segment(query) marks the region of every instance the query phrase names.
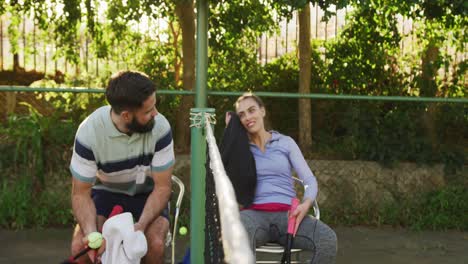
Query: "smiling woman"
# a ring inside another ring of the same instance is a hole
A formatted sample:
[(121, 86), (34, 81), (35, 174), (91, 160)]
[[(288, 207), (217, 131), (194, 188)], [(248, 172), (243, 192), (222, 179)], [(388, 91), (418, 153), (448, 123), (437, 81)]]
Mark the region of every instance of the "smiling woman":
[[(254, 157), (257, 183), (253, 203), (241, 211), (241, 220), (249, 236), (251, 249), (254, 249), (269, 242), (275, 242), (285, 246), (287, 234), (289, 218), (295, 218), (295, 224), (291, 227), (297, 238), (295, 247), (309, 250), (315, 252), (311, 263), (335, 263), (337, 248), (337, 240), (335, 232), (328, 226), (316, 218), (309, 216), (308, 212), (317, 195), (318, 190), (317, 181), (295, 141), (290, 137), (273, 130), (267, 131), (264, 125), (264, 120), (266, 113), (263, 101), (257, 96), (251, 93), (244, 93), (235, 103), (236, 112), (242, 125), (245, 129), (248, 137), (250, 150)], [(292, 171), (294, 170), (307, 187), (304, 192), (304, 197), (301, 203), (292, 209), (291, 204), (295, 200), (297, 195), (293, 184)], [(231, 156), (232, 160), (240, 157)]]

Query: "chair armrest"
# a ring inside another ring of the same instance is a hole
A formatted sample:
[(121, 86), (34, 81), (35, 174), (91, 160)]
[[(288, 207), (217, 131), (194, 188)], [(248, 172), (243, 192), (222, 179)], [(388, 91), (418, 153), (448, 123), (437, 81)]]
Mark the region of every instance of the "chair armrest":
[[(314, 217), (319, 220), (320, 218), (320, 211), (319, 206), (317, 200), (315, 200), (312, 202), (312, 206), (314, 213)], [(304, 186), (304, 181), (296, 177), (292, 177), (293, 179), (294, 180), (299, 183), (303, 186), (304, 190), (309, 186), (305, 185)]]

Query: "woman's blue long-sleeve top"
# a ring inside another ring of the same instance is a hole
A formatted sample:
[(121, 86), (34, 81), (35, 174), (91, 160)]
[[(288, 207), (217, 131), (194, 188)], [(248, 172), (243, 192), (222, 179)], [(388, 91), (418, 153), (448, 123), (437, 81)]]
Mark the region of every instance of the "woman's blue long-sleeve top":
[(312, 202), (317, 197), (318, 188), (317, 181), (295, 141), (290, 137), (275, 131), (270, 131), (273, 137), (265, 144), (265, 152), (262, 152), (259, 147), (250, 142), (250, 149), (255, 159), (257, 174), (257, 186), (254, 200), (254, 204), (276, 203), (291, 204), (291, 199), (296, 196), (292, 176), (293, 169), (297, 173), (298, 177), (303, 180), (306, 187), (303, 199), (310, 198)]

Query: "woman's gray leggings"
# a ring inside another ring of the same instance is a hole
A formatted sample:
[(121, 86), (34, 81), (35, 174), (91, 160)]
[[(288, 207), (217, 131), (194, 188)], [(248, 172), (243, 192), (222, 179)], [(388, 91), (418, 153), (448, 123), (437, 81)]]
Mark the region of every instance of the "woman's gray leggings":
[[(335, 263), (337, 248), (337, 238), (335, 232), (327, 225), (311, 216), (306, 216), (301, 223), (294, 239), (294, 248), (299, 248), (308, 250), (313, 252), (311, 264), (324, 264)], [(240, 212), (242, 222), (249, 236), (250, 242), (250, 246), (254, 249), (268, 242), (275, 242), (284, 246), (286, 242), (287, 228), (287, 212), (268, 212), (252, 210), (244, 210)]]

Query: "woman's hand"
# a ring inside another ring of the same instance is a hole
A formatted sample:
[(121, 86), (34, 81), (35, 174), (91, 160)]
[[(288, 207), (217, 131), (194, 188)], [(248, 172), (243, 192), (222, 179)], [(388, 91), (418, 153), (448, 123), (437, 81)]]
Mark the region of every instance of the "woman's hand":
[(231, 112), (226, 112), (225, 117), (225, 126), (227, 127), (231, 119)]
[(294, 233), (296, 233), (300, 224), (304, 218), (308, 213), (311, 205), (312, 203), (310, 199), (307, 199), (302, 202), (304, 203), (299, 204), (294, 212), (291, 212), (289, 216), (288, 214), (288, 217), (296, 217), (296, 222), (295, 226)]

